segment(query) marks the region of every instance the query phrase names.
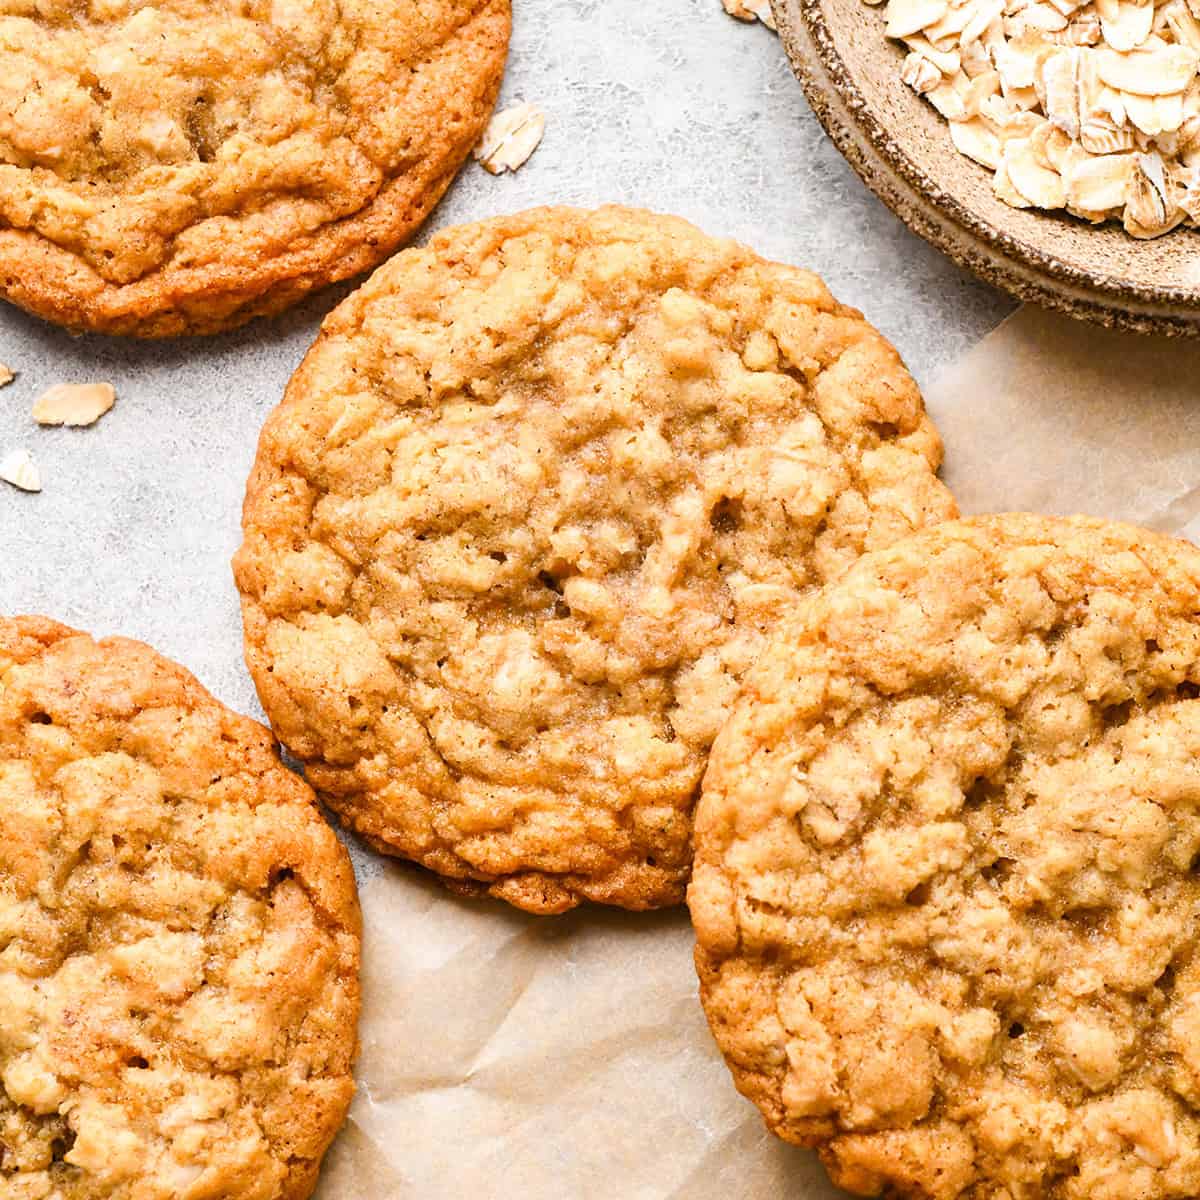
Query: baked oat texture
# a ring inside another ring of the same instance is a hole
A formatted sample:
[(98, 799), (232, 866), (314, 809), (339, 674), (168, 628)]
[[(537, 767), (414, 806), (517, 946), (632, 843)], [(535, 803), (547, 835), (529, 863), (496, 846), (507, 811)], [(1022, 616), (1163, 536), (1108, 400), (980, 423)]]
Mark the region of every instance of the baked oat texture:
[(391, 261), (331, 316), (263, 433), (244, 508), (245, 541), (234, 562), (243, 602), (248, 661), (272, 725), (343, 819), (377, 846), (532, 911), (561, 911), (586, 898), (637, 909), (681, 902), (690, 864), (691, 811), (710, 743), (762, 635), (800, 594), (840, 572), (861, 553), (955, 511), (935, 472), (941, 448), (914, 384), (890, 345), (809, 273), (771, 263), (674, 218), (610, 207), (593, 212), (549, 208), (450, 230)]
[(864, 558), (840, 581), (805, 602), (748, 678), (741, 702), (716, 744), (697, 815), (695, 875), (690, 891), (703, 1003), (738, 1085), (782, 1138), (819, 1149), (834, 1182), (855, 1192), (948, 1200), (1162, 1200), (1200, 1196), (1200, 880), (1200, 553), (1189, 544), (1123, 525), (1019, 515), (949, 523)]
[(266, 730), (220, 706), (189, 674), (139, 643), (116, 639), (98, 642), (41, 617), (0, 620), (0, 1194), (15, 1200), (299, 1200), (313, 1191), (320, 1159), (351, 1102), (358, 1006), (359, 915), (348, 857), (316, 810), (311, 791), (279, 763)]
[(510, 0), (160, 0), (148, 6), (139, 0), (0, 0), (0, 294), (30, 311), (70, 327), (144, 336), (215, 332), (292, 305), (312, 289), (373, 267), (409, 236), (437, 201), (485, 127), (499, 87), (509, 36)]

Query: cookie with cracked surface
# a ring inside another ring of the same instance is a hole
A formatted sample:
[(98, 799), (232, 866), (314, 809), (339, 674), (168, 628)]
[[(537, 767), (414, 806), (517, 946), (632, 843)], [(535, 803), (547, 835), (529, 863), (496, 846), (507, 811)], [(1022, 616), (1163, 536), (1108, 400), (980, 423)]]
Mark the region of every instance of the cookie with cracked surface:
[(359, 912), (348, 856), (318, 812), (310, 789), (280, 763), (267, 730), (217, 703), (187, 672), (139, 643), (116, 638), (99, 642), (42, 617), (0, 618), (0, 1156), (0, 1194), (12, 1200), (201, 1200), (304, 1200), (315, 1186), (319, 1162), (350, 1105), (359, 997)]
[(263, 433), (243, 512), (245, 540), (235, 560), (250, 667), (273, 726), (335, 811), (376, 846), (532, 911), (559, 911), (587, 899), (638, 909), (680, 903), (690, 866), (691, 809), (713, 736), (762, 636), (798, 596), (841, 571), (862, 552), (953, 513), (953, 501), (935, 474), (941, 447), (915, 386), (891, 346), (810, 273), (771, 263), (674, 218), (610, 207), (602, 210), (544, 209), (450, 230), (394, 259), (331, 315)]
[(861, 559), (841, 580), (806, 600), (748, 677), (738, 707), (716, 742), (697, 813), (695, 875), (689, 890), (704, 1008), (736, 1081), (780, 1137), (819, 1149), (834, 1182), (853, 1191), (937, 1200), (1165, 1200), (1200, 1195), (1200, 659), (1200, 551), (1189, 544), (1120, 524), (1019, 515), (952, 522)]
[(149, 337), (220, 331), (289, 306), (315, 288), (374, 267), (411, 234), (434, 206), (485, 127), (500, 85), (509, 34), (511, 0), (248, 0), (163, 0), (149, 7), (136, 0), (44, 1), (0, 0), (0, 295), (38, 315), (73, 328)]

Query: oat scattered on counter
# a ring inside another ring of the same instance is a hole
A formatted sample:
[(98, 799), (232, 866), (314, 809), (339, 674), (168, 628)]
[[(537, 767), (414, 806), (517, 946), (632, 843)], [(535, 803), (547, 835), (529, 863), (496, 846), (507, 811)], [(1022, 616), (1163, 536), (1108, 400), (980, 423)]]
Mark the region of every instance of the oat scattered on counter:
[(473, 152), (474, 156), (486, 170), (495, 175), (508, 171), (515, 171), (527, 161), (542, 140), (546, 119), (544, 113), (536, 104), (525, 102), (493, 115), (480, 142)]
[(15, 372), (6, 364), (0, 361), (0, 388), (4, 387), (11, 383), (15, 378)]
[(724, 9), (729, 15), (746, 22), (759, 21), (773, 31), (777, 30), (769, 0), (722, 0)]
[(929, 101), (949, 123), (952, 140), (959, 152), (994, 172), (994, 192), (1009, 206), (1067, 211), (1094, 223), (1119, 219), (1134, 238), (1154, 238), (1182, 224), (1200, 223), (1200, 0), (888, 0), (885, 34), (904, 43), (909, 52), (900, 67), (902, 80)]
[(40, 425), (81, 427), (93, 424), (113, 407), (116, 398), (115, 389), (109, 383), (91, 383), (87, 384), (61, 384), (53, 386), (43, 393), (34, 404), (32, 412), (33, 419)]
[(40, 472), (31, 454), (26, 449), (20, 448), (11, 451), (0, 460), (0, 478), (21, 490), (28, 492), (40, 492), (42, 488)]

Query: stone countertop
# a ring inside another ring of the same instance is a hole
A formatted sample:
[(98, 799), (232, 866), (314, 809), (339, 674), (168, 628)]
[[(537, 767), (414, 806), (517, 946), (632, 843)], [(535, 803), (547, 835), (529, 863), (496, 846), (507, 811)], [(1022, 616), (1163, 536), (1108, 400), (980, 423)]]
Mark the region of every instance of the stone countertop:
[[(515, 0), (514, 38), (501, 103), (535, 100), (549, 117), (542, 145), (517, 175), (494, 178), (470, 162), (426, 226), (427, 230), (547, 202), (625, 202), (683, 215), (713, 233), (735, 236), (769, 256), (815, 269), (840, 299), (861, 308), (893, 341), (923, 384), (1000, 321), (1014, 307), (1007, 298), (968, 276), (912, 234), (862, 185), (819, 128), (788, 68), (780, 43), (765, 26), (741, 24), (723, 13), (720, 0), (659, 0), (652, 4), (605, 0)], [(260, 427), (330, 307), (349, 289), (326, 290), (292, 313), (221, 337), (147, 344), (100, 337), (77, 338), (0, 304), (0, 358), (20, 374), (0, 395), (0, 454), (20, 444), (32, 450), (42, 470), (44, 492), (27, 496), (0, 482), (0, 613), (40, 612), (99, 635), (118, 633), (139, 638), (189, 667), (221, 700), (262, 718), (241, 654), (240, 621), (228, 563), (238, 539), (241, 497)], [(92, 429), (39, 429), (28, 416), (35, 396), (54, 382), (111, 380), (120, 396), (115, 408)]]

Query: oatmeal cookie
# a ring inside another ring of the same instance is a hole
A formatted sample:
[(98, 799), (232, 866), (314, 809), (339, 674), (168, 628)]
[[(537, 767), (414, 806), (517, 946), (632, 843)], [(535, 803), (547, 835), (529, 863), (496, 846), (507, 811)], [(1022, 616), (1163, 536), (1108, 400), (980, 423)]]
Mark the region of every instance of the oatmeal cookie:
[(310, 790), (279, 762), (267, 730), (219, 705), (187, 672), (138, 643), (119, 639), (98, 642), (43, 618), (0, 619), (0, 1192), (8, 1200), (303, 1200), (315, 1186), (319, 1162), (350, 1105), (358, 1007), (359, 915), (348, 857), (318, 813)]
[(375, 266), (412, 233), (439, 198), (486, 125), (504, 68), (510, 22), (510, 0), (245, 0), (82, 0), (0, 0), (0, 295), (47, 319), (80, 329), (151, 337), (222, 330), (290, 305), (314, 288)]
[(236, 575), (242, 594), (248, 662), (274, 728), (339, 815), (376, 846), (533, 911), (561, 911), (585, 898), (638, 909), (681, 902), (690, 866), (691, 810), (713, 736), (763, 635), (801, 594), (839, 573), (862, 552), (953, 513), (953, 501), (934, 473), (941, 449), (916, 387), (889, 344), (809, 273), (770, 262), (673, 218), (613, 207), (593, 212), (551, 208), (449, 230), (390, 262), (331, 316), (264, 431), (248, 490)]
[(804, 600), (748, 676), (739, 704), (715, 745), (696, 819), (696, 864), (690, 895), (704, 1008), (741, 1091), (759, 1106), (770, 1129), (791, 1142), (817, 1147), (835, 1183), (852, 1191), (935, 1200), (1166, 1200), (1200, 1196), (1200, 555), (1194, 546), (1125, 525), (1016, 515), (949, 523), (862, 558), (840, 581)]

